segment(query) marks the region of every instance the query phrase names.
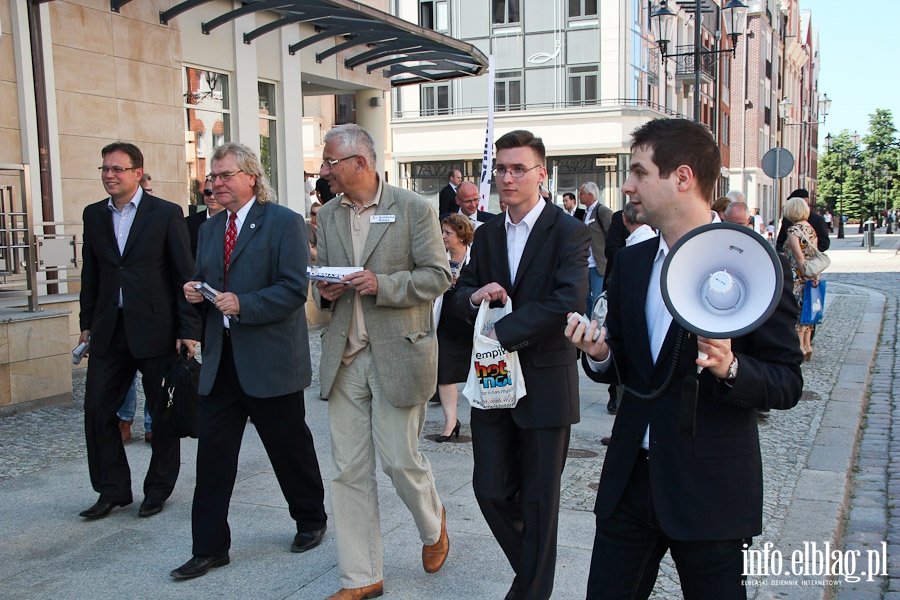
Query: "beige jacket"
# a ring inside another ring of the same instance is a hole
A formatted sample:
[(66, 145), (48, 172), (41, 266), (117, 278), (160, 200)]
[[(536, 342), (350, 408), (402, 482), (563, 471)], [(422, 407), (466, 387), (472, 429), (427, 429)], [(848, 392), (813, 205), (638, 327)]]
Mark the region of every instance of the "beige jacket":
[[(350, 232), (351, 209), (340, 205), (339, 197), (320, 208), (317, 253), (317, 266), (361, 266), (375, 274), (378, 281), (378, 295), (361, 297), (367, 330), (378, 376), (392, 404), (398, 407), (409, 407), (424, 403), (434, 393), (437, 377), (437, 345), (431, 303), (449, 288), (451, 281), (449, 266), (434, 208), (418, 194), (383, 183), (382, 197), (375, 211), (375, 215), (388, 215), (394, 222), (372, 223), (363, 252), (362, 265), (353, 265)], [(344, 352), (353, 307), (352, 296), (348, 293), (333, 302), (323, 299), (316, 288), (316, 303), (324, 310), (333, 311), (331, 321), (323, 336), (320, 369), (321, 395), (328, 398)]]

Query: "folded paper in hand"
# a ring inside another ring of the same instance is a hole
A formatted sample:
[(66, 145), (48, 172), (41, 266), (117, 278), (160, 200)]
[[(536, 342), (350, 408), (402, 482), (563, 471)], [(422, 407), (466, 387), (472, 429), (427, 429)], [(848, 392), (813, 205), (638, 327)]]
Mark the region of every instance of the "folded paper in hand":
[(342, 278), (350, 274), (362, 271), (363, 267), (345, 267), (313, 266), (307, 266), (307, 278), (318, 281), (324, 281), (332, 283), (340, 283)]

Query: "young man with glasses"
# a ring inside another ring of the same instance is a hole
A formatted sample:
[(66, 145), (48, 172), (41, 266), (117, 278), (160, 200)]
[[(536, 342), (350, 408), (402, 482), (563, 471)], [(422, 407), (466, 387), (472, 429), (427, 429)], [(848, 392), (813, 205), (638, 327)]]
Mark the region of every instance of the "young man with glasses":
[(205, 211), (198, 211), (193, 214), (186, 217), (186, 221), (190, 236), (192, 256), (196, 256), (198, 237), (200, 227), (208, 220), (225, 208), (216, 200), (212, 187), (212, 182), (206, 179), (202, 193), (204, 202), (206, 207)]
[[(200, 318), (183, 296), (180, 282), (190, 278), (194, 266), (181, 207), (144, 192), (139, 183), (143, 175), (143, 154), (131, 143), (115, 142), (102, 149), (101, 181), (109, 197), (86, 207), (83, 214), (83, 259), (80, 300), (80, 342), (91, 342), (84, 401), (87, 453), (92, 486), (100, 495), (96, 503), (79, 514), (89, 520), (105, 517), (116, 507), (132, 503), (131, 479), (116, 412), (138, 369), (141, 373), (152, 412), (155, 407), (161, 380), (174, 361), (178, 350), (185, 345), (191, 356), (200, 333)], [(138, 514), (144, 517), (159, 513), (174, 487), (180, 468), (180, 439), (152, 436), (152, 456), (144, 483), (144, 498)]]
[(518, 352), (527, 392), (514, 409), (471, 410), (474, 461), (473, 488), (482, 513), (516, 574), (506, 598), (547, 599), (552, 593), (555, 570), (561, 475), (565, 464), (571, 425), (580, 421), (576, 352), (563, 335), (568, 313), (582, 310), (588, 290), (587, 258), (590, 239), (588, 229), (556, 206), (541, 199), (540, 184), (547, 179), (544, 143), (526, 130), (508, 132), (496, 141), (497, 154), (494, 180), (501, 200), (508, 206), (505, 215), (487, 222), (475, 232), (470, 262), (458, 281), (453, 307), (459, 316), (473, 321), (483, 300), (502, 305), (511, 300), (513, 311), (498, 321), (488, 336), (499, 340), (505, 349)]

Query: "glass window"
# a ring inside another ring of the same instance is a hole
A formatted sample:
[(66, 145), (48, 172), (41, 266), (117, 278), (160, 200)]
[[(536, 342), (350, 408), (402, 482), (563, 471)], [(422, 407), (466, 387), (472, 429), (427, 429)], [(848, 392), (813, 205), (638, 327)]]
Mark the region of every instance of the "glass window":
[(273, 190), (278, 191), (277, 186), (278, 179), (277, 166), (277, 131), (275, 93), (275, 84), (262, 82), (258, 82), (259, 112), (260, 158), (265, 173)]
[(571, 18), (578, 17), (593, 16), (597, 16), (597, 0), (569, 0), (568, 5), (568, 16)]
[(450, 114), (450, 89), (449, 84), (437, 84), (433, 85), (423, 85), (421, 88), (421, 116), (441, 115)]
[(524, 107), (522, 99), (522, 71), (517, 70), (508, 72), (498, 73), (495, 77), (495, 86), (494, 90), (495, 98), (495, 110), (500, 111), (522, 110)]
[(596, 66), (590, 66), (586, 67), (574, 67), (570, 68), (568, 78), (568, 100), (570, 105), (587, 105), (596, 104), (599, 97), (598, 74), (598, 70)]
[(494, 24), (511, 24), (520, 22), (519, 0), (493, 0), (493, 7), (492, 16)]
[(183, 91), (186, 135), (185, 139), (188, 183), (191, 196), (190, 204), (203, 205), (202, 189), (205, 177), (210, 168), (209, 158), (216, 147), (230, 141), (230, 104), (228, 78), (227, 74), (191, 67), (185, 67), (183, 73)]
[(355, 102), (356, 98), (356, 94), (339, 94), (335, 96), (335, 125), (356, 123), (356, 106)]

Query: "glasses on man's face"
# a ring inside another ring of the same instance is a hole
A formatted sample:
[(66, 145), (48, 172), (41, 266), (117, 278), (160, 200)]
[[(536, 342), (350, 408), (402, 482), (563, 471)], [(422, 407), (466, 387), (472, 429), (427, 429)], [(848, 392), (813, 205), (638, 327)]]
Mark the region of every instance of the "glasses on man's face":
[(312, 212), (310, 213), (311, 217), (316, 217), (317, 213), (317, 210), (316, 212)]
[(233, 172), (211, 173), (207, 175), (206, 180), (207, 182), (214, 183), (217, 178), (221, 180), (224, 183), (228, 183), (233, 177), (242, 172), (241, 169)]
[(127, 171), (132, 171), (137, 167), (132, 167), (108, 166), (102, 166), (97, 168), (105, 175), (111, 172), (116, 175), (120, 175)]
[(213, 196), (213, 191), (210, 189), (204, 189), (203, 191), (203, 195), (206, 197), (210, 197)]
[(462, 199), (457, 199), (457, 202), (461, 204), (469, 204), (478, 203), (479, 199), (480, 198), (475, 198), (466, 200)]
[(524, 168), (520, 166), (513, 167), (512, 169), (508, 169), (505, 167), (496, 167), (492, 172), (495, 177), (501, 179), (508, 174), (515, 178), (521, 178), (528, 172), (541, 166), (540, 164), (529, 168)]
[(358, 157), (360, 155), (352, 155), (337, 159), (324, 159), (321, 165), (321, 168), (325, 168), (332, 169), (339, 163), (343, 161)]

